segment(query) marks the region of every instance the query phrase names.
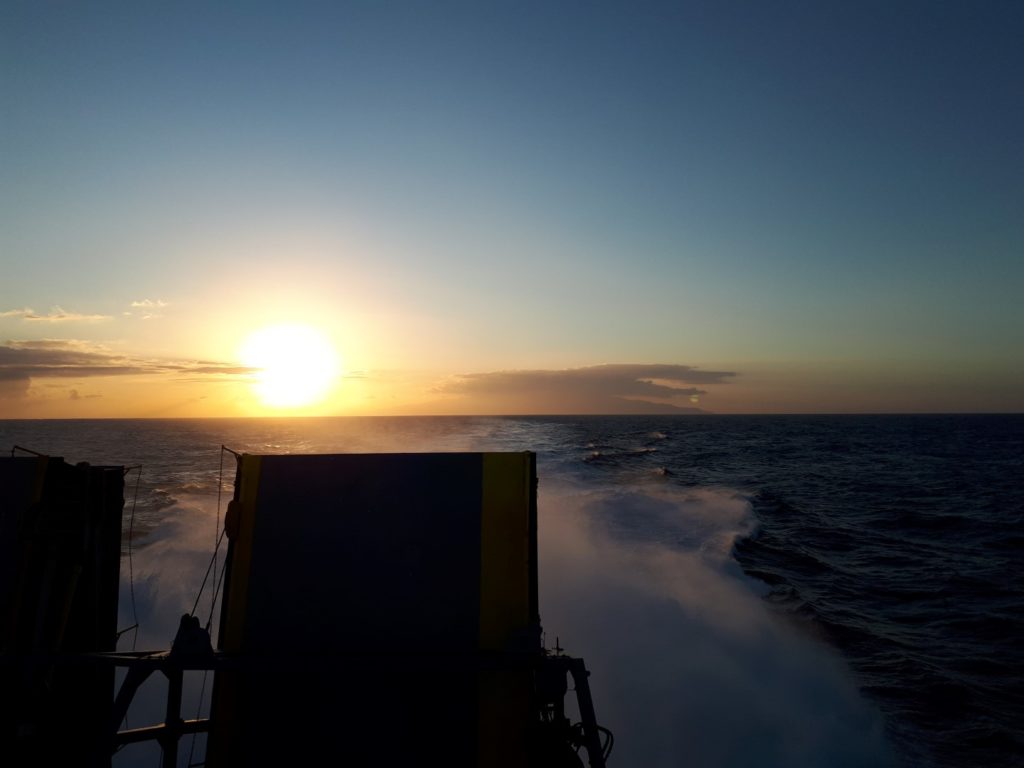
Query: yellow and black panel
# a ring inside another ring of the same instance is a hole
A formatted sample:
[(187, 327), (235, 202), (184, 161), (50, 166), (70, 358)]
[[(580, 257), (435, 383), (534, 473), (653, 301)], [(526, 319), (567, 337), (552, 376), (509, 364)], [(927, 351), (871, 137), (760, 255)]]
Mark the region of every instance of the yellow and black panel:
[(22, 590), (29, 575), (30, 535), (41, 505), (47, 469), (52, 459), (43, 456), (0, 457), (0, 649), (15, 649), (21, 644), (18, 618), (24, 600)]
[(11, 764), (73, 764), (92, 749), (105, 745), (103, 735), (109, 727), (114, 678), (112, 669), (83, 665), (47, 665), (38, 660), (49, 655), (115, 650), (123, 499), (123, 468), (68, 464), (58, 457), (34, 456), (0, 457), (0, 653), (32, 660), (24, 666), (8, 663), (0, 671), (0, 742), (6, 745)]
[(448, 765), (474, 765), (492, 755), (525, 754), (525, 746), (506, 743), (525, 739), (530, 717), (530, 674), (520, 662), (515, 672), (494, 671), (503, 659), (537, 652), (536, 503), (534, 454), (450, 453), (298, 456), (242, 456), (227, 523), (230, 540), (219, 646), (246, 658), (242, 672), (217, 676), (210, 764), (235, 765), (278, 759), (301, 762), (322, 752), (342, 761), (420, 762), (429, 754), (441, 755)]

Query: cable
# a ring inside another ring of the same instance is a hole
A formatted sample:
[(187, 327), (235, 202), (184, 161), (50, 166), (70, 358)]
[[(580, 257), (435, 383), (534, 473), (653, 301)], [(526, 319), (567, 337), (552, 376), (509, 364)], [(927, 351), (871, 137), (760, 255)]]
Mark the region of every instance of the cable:
[(224, 536), (224, 532), (222, 532), (217, 541), (214, 553), (214, 557), (212, 557), (205, 574), (192, 609), (190, 614), (194, 616), (198, 607), (202, 594), (204, 590), (214, 563), (214, 558)]
[(211, 607), (207, 622), (208, 631), (212, 624), (213, 617), (215, 610), (215, 606), (221, 592), (223, 586), (227, 563), (226, 559), (221, 565), (219, 577), (216, 579), (213, 597), (211, 604)]
[[(202, 706), (205, 694), (205, 690), (207, 682), (207, 678), (209, 670), (204, 670), (200, 694), (197, 708), (196, 717), (197, 721), (201, 716)], [(193, 731), (189, 752), (188, 759), (186, 763), (187, 766), (192, 766), (193, 755), (196, 741), (197, 733)]]
[[(196, 597), (191, 613), (194, 617), (196, 611), (210, 574), (214, 568), (217, 561), (218, 553), (226, 533), (226, 527), (216, 536), (214, 552)], [(219, 481), (218, 494), (217, 519), (217, 526), (219, 531), (220, 525), (220, 515), (221, 493), (223, 470), (223, 456), (224, 450), (237, 456), (238, 454), (222, 445), (221, 448), (221, 477)], [(216, 601), (216, 589), (212, 600)], [(211, 623), (212, 619), (213, 606), (211, 604)]]
[[(230, 452), (235, 456), (239, 455), (222, 445), (221, 447), (218, 477), (218, 486), (215, 528), (215, 544), (212, 558), (195, 601), (192, 612), (193, 617), (196, 611), (211, 570), (214, 574), (214, 586), (211, 597), (210, 611), (206, 625), (206, 632), (210, 633), (216, 603), (223, 578), (224, 567), (222, 566), (220, 576), (217, 572), (218, 554), (226, 529), (221, 532), (221, 513), (224, 469), (224, 452)], [(196, 719), (200, 718), (204, 700), (209, 670), (204, 670), (200, 693), (197, 705)], [(197, 734), (193, 731), (187, 763), (191, 767)]]
[(606, 735), (607, 739), (602, 749), (602, 755), (604, 760), (607, 761), (611, 754), (614, 744), (614, 737), (612, 733), (609, 729), (599, 725), (597, 727), (598, 731)]
[[(226, 572), (227, 561), (226, 558), (221, 567), (219, 576), (216, 576), (213, 597), (211, 603), (211, 608), (207, 623), (208, 632), (212, 625), (212, 621), (216, 604), (222, 589)], [(222, 451), (221, 455), (222, 461), (224, 451), (232, 454), (238, 460), (242, 455), (222, 445)], [(226, 532), (226, 518), (225, 520), (225, 534)]]
[[(128, 536), (128, 552), (130, 599), (132, 609), (133, 625), (116, 632), (115, 643), (119, 642), (121, 637), (128, 632), (133, 630), (132, 651), (136, 651), (139, 629), (139, 625), (134, 587), (133, 554), (133, 531), (142, 471), (142, 465), (124, 468), (125, 474), (137, 470), (137, 474), (130, 517)], [(125, 728), (129, 728), (128, 714), (126, 710), (123, 724)], [(121, 745), (117, 748), (118, 752), (125, 745)]]
[[(213, 563), (213, 567), (215, 575), (215, 589), (216, 587), (217, 559), (219, 547), (220, 518), (222, 498), (225, 447), (223, 444), (219, 455), (220, 461), (218, 480), (218, 488), (216, 514), (215, 535), (215, 545)], [(216, 597), (216, 588), (211, 599), (210, 619), (206, 628), (209, 633)]]
[(136, 649), (139, 627), (136, 599), (134, 589), (133, 554), (133, 534), (134, 522), (136, 514), (138, 495), (142, 472), (142, 465), (135, 468), (137, 473), (128, 533), (128, 557), (130, 581), (130, 597), (135, 631), (133, 636), (132, 647), (133, 653)]
[(48, 455), (17, 445), (14, 445), (11, 449), (11, 457), (14, 458), (16, 451), (20, 451), (40, 458), (48, 458)]

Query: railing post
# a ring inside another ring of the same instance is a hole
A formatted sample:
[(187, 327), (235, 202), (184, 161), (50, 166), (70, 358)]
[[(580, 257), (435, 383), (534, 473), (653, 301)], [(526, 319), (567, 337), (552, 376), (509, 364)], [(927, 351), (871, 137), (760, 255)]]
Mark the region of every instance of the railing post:
[(586, 669), (582, 659), (573, 658), (568, 661), (570, 672), (573, 678), (581, 721), (583, 727), (584, 743), (588, 753), (588, 761), (591, 768), (605, 768), (605, 764), (593, 702), (588, 681), (589, 673)]
[(177, 765), (178, 744), (182, 733), (182, 720), (180, 715), (183, 683), (183, 669), (177, 665), (169, 665), (170, 669), (165, 668), (165, 673), (168, 678), (168, 690), (167, 707), (165, 719), (166, 727), (161, 743), (164, 755), (163, 765), (172, 767)]

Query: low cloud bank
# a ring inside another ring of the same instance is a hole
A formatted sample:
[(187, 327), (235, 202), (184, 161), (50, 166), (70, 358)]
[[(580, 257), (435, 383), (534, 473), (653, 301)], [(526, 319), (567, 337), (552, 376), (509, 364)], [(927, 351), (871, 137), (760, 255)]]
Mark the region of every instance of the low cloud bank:
[(111, 315), (92, 314), (68, 311), (58, 306), (54, 306), (49, 313), (39, 313), (30, 308), (13, 309), (0, 312), (0, 318), (18, 318), (26, 321), (38, 323), (90, 323), (107, 321), (113, 319)]
[(75, 340), (48, 340), (8, 341), (0, 346), (0, 397), (23, 397), (34, 379), (59, 379), (141, 375), (167, 375), (186, 380), (209, 380), (208, 377), (244, 376), (253, 373), (253, 368), (206, 361), (149, 359), (114, 353), (101, 345)]
[[(785, 766), (828, 767), (893, 765), (879, 715), (863, 700), (838, 656), (772, 615), (759, 595), (760, 585), (744, 576), (730, 556), (732, 540), (750, 527), (746, 501), (726, 492), (688, 492), (672, 487), (620, 491), (547, 493), (542, 499), (540, 539), (542, 610), (549, 646), (557, 635), (569, 653), (586, 659), (599, 718), (617, 736), (613, 765), (781, 768)], [(633, 535), (640, 530), (658, 530), (662, 543)]]
[(452, 377), (436, 386), (435, 393), (473, 398), (477, 401), (489, 402), (492, 409), (509, 413), (550, 413), (698, 412), (694, 407), (675, 405), (680, 400), (694, 402), (707, 393), (703, 386), (724, 384), (737, 375), (735, 372), (702, 370), (688, 365), (666, 364), (608, 364), (578, 368), (553, 370), (519, 370), (464, 374)]

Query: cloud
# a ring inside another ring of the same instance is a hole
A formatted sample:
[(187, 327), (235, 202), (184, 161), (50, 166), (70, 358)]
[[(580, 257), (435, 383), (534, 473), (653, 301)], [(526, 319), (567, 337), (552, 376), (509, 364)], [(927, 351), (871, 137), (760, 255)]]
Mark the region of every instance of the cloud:
[(675, 406), (672, 400), (692, 400), (708, 392), (699, 385), (725, 384), (737, 373), (724, 371), (704, 371), (691, 366), (674, 364), (606, 364), (579, 368), (551, 370), (519, 370), (464, 374), (450, 378), (435, 387), (437, 393), (463, 396), (505, 405), (504, 412), (615, 413), (677, 412), (694, 412), (699, 409)]
[[(147, 320), (162, 317), (162, 315), (156, 311), (170, 306), (169, 303), (159, 299), (155, 300), (146, 298), (141, 300), (131, 302), (130, 307), (134, 309), (140, 309), (145, 311), (139, 317), (143, 320)], [(124, 312), (124, 316), (133, 316), (134, 312)]]
[(85, 342), (52, 340), (14, 341), (0, 346), (0, 380), (21, 380), (39, 377), (43, 378), (58, 377), (78, 377), (104, 375), (121, 375), (147, 372), (147, 367), (125, 357), (104, 351), (102, 347), (92, 346)]
[(0, 312), (0, 318), (20, 318), (30, 322), (53, 323), (84, 322), (88, 323), (105, 321), (113, 319), (110, 315), (88, 314), (68, 311), (56, 305), (47, 314), (40, 314), (29, 308), (16, 309)]
[(195, 374), (217, 374), (246, 375), (256, 372), (258, 369), (246, 366), (236, 366), (224, 364), (214, 364), (206, 363), (201, 365), (185, 364), (178, 364), (175, 369)]
[(19, 397), (25, 395), (32, 379), (65, 378), (80, 379), (90, 377), (136, 375), (172, 375), (176, 380), (197, 380), (210, 381), (211, 377), (230, 378), (249, 375), (253, 372), (251, 368), (208, 361), (149, 359), (114, 353), (102, 346), (83, 341), (46, 339), (35, 341), (10, 341), (0, 346), (0, 397)]
[(0, 370), (0, 399), (19, 399), (27, 395), (28, 389), (30, 382), (30, 378), (26, 376), (21, 378), (5, 378)]

